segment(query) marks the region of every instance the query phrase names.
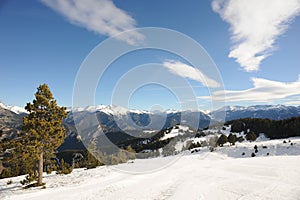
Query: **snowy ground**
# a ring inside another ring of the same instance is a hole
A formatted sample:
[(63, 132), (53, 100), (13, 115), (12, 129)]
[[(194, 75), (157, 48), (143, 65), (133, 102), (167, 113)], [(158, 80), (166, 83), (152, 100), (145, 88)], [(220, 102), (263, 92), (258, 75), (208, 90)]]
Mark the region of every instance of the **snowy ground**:
[[(202, 152), (181, 156), (172, 164), (166, 167), (151, 173), (145, 173), (137, 174), (120, 172), (112, 166), (106, 167), (106, 166), (88, 170), (80, 169), (74, 170), (71, 174), (62, 176), (53, 174), (49, 175), (45, 175), (46, 189), (21, 189), (19, 182), (23, 177), (17, 177), (10, 179), (14, 182), (9, 185), (6, 184), (9, 179), (4, 179), (0, 180), (0, 199), (6, 199), (23, 200), (72, 199), (76, 200), (85, 199), (103, 199), (108, 200), (125, 199), (149, 199), (153, 200), (172, 199), (243, 199), (300, 199), (300, 151), (298, 156), (276, 156), (245, 158), (237, 158), (227, 157), (222, 151), (212, 152)], [(163, 162), (171, 158), (163, 158), (158, 158), (143, 160), (135, 160), (134, 163), (127, 163), (118, 165), (118, 169), (132, 171)]]

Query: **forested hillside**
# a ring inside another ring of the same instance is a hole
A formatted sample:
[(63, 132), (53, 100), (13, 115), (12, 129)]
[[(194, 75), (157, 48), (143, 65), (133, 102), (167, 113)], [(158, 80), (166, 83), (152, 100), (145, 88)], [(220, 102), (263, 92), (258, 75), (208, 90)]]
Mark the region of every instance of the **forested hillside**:
[(282, 120), (258, 119), (260, 118), (247, 118), (230, 121), (226, 122), (227, 125), (231, 125), (231, 131), (234, 132), (253, 132), (258, 135), (260, 133), (264, 133), (266, 137), (273, 139), (277, 139), (298, 136), (300, 136), (300, 117), (293, 117), (293, 118)]

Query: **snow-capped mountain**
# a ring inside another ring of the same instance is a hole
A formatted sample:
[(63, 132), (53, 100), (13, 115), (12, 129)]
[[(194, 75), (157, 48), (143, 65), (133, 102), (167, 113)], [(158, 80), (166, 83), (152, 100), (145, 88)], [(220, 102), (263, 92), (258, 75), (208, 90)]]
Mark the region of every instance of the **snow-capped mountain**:
[(0, 137), (0, 141), (5, 138), (10, 138), (21, 130), (22, 122), (22, 118), (24, 113), (20, 114), (18, 114), (14, 112), (9, 109), (6, 108), (8, 107), (1, 103), (0, 106), (0, 133), (1, 131)]
[(23, 114), (28, 112), (24, 109), (24, 108), (16, 106), (12, 106), (4, 105), (6, 104), (0, 102), (0, 107), (4, 109), (9, 110), (17, 114)]
[(170, 110), (162, 111), (158, 112), (154, 111), (134, 110), (125, 108), (120, 106), (112, 105), (106, 106), (100, 105), (102, 106), (97, 106), (82, 108), (77, 108), (72, 110), (73, 113), (68, 117), (67, 121), (72, 121), (72, 118), (75, 117), (77, 123), (82, 124), (90, 124), (90, 122), (83, 123), (83, 121), (88, 119), (90, 121), (91, 118), (89, 116), (96, 114), (99, 122), (95, 123), (95, 125), (100, 123), (104, 128), (104, 132), (108, 131), (109, 132), (113, 130), (134, 130), (141, 130), (148, 129), (159, 130), (162, 128), (167, 128), (175, 125), (179, 123), (186, 124), (193, 127), (197, 129), (198, 127), (203, 128), (209, 125), (210, 121), (210, 117), (200, 111), (182, 111)]
[[(108, 131), (123, 129), (132, 129), (141, 128), (157, 130), (163, 128), (167, 128), (175, 125), (181, 123), (188, 125), (196, 129), (196, 127), (203, 128), (207, 126), (212, 122), (224, 121), (224, 115), (225, 117), (225, 121), (242, 118), (267, 118), (277, 120), (285, 119), (297, 116), (300, 116), (300, 106), (270, 105), (258, 105), (245, 107), (241, 106), (225, 106), (227, 107), (211, 112), (203, 111), (179, 111), (175, 110), (155, 111), (149, 111), (133, 109), (130, 109), (115, 105), (108, 105), (108, 106), (100, 104), (95, 106), (90, 106), (82, 108), (70, 108), (67, 110), (72, 111), (69, 115), (66, 123), (71, 125), (74, 124), (73, 117), (75, 112), (77, 117), (80, 112), (79, 122), (81, 120), (89, 120), (89, 116), (96, 113), (99, 123)], [(8, 106), (0, 102), (0, 108), (10, 111), (18, 115), (24, 116), (26, 113), (25, 109), (15, 106)], [(165, 123), (163, 127), (160, 126), (163, 121)], [(96, 124), (99, 125), (98, 121)], [(224, 114), (224, 109), (226, 113)]]
[(300, 106), (296, 107), (296, 106), (274, 105), (256, 105), (252, 106), (245, 107), (241, 106), (227, 106), (224, 108), (214, 111), (213, 111), (209, 114), (213, 119), (220, 120), (223, 115), (224, 111), (226, 112), (225, 122), (226, 121), (242, 118), (267, 118), (275, 120), (278, 120), (285, 119), (293, 117), (300, 116)]
[(104, 109), (106, 106), (102, 104), (95, 106), (79, 107), (71, 108), (73, 107), (69, 107), (68, 106), (67, 111), (79, 112), (86, 111), (91, 112), (95, 112), (99, 110)]
[[(111, 105), (105, 106), (107, 105), (99, 104), (101, 105), (82, 107), (68, 108), (69, 111), (78, 112), (86, 111), (91, 112), (101, 112), (105, 113), (109, 115), (125, 115), (129, 113), (142, 114), (148, 114), (159, 113), (156, 111), (148, 111), (144, 110), (132, 109), (125, 108), (121, 106), (115, 105)], [(158, 111), (161, 113), (168, 113), (166, 114), (172, 113), (179, 112), (175, 110), (167, 110), (165, 111)]]

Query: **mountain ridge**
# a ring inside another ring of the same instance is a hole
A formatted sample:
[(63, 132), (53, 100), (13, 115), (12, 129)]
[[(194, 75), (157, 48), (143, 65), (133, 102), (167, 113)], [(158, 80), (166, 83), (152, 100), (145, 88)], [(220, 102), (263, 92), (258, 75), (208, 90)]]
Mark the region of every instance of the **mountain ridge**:
[(12, 111), (13, 112), (17, 114), (23, 114), (28, 112), (23, 108), (18, 106), (12, 106), (5, 104), (1, 102), (0, 103), (0, 108), (1, 108)]
[[(76, 132), (77, 126), (86, 126), (88, 134), (93, 134), (94, 131), (101, 128), (104, 133), (123, 130), (128, 131), (159, 130), (171, 127), (179, 123), (190, 126), (195, 129), (202, 129), (214, 123), (230, 121), (231, 120), (243, 118), (268, 118), (274, 120), (280, 120), (300, 116), (300, 106), (272, 105), (239, 106), (230, 106), (214, 111), (207, 113), (207, 114), (201, 111), (183, 111), (169, 110), (157, 112), (153, 112), (140, 110), (127, 109), (120, 106), (110, 105), (108, 106), (100, 105), (74, 109), (69, 114), (64, 123), (67, 129), (67, 135)], [(9, 135), (16, 132), (21, 129), (23, 116), (27, 113), (13, 111), (14, 106), (7, 106), (0, 102), (0, 126), (1, 130)], [(74, 113), (76, 116), (76, 127), (74, 120)], [(224, 119), (224, 114), (226, 115)]]
[[(223, 111), (227, 112), (246, 111), (244, 110), (253, 111), (270, 110), (275, 109), (279, 109), (284, 110), (291, 109), (291, 108), (299, 110), (299, 115), (300, 113), (300, 105), (296, 106), (296, 105), (271, 104), (257, 105), (241, 106), (237, 105), (233, 106), (225, 106), (212, 111), (210, 110), (178, 110), (174, 109), (158, 110), (151, 111), (140, 109), (133, 109), (127, 108), (117, 105), (108, 105), (100, 104), (98, 105), (92, 105), (84, 107), (67, 107), (67, 111), (80, 112), (84, 111), (95, 112), (100, 111), (105, 113), (108, 114), (114, 115), (115, 114), (125, 114), (129, 112), (131, 113), (142, 114), (156, 114), (158, 113), (169, 114), (181, 112), (201, 112), (208, 115), (213, 116), (214, 113), (219, 112), (223, 112)], [(27, 112), (24, 108), (17, 106), (13, 106), (0, 102), (0, 107), (4, 109), (9, 110), (17, 114), (26, 114)]]

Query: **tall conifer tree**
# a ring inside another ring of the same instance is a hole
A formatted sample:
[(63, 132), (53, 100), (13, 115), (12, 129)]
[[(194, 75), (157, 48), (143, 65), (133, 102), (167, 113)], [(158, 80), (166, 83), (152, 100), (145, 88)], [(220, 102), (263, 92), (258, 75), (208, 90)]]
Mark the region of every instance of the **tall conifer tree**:
[(42, 84), (37, 88), (37, 92), (35, 94), (35, 98), (32, 103), (27, 103), (25, 108), (29, 114), (24, 117), (23, 124), (23, 130), (27, 136), (26, 141), (22, 141), (26, 144), (25, 148), (29, 148), (31, 150), (34, 157), (38, 162), (38, 185), (42, 185), (43, 163), (44, 158), (54, 157), (55, 150), (61, 145), (64, 140), (65, 136), (65, 129), (62, 124), (63, 120), (67, 115), (66, 108), (58, 106), (47, 84)]

